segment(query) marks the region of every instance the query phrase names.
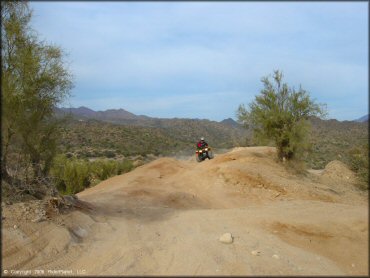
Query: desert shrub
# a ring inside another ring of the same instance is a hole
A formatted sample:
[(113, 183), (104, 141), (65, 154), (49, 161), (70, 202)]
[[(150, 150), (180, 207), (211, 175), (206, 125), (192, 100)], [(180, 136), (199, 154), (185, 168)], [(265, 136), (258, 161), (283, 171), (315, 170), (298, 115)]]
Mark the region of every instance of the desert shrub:
[(95, 150), (95, 148), (92, 152), (92, 157), (97, 157), (102, 156), (102, 154), (99, 150)]
[(352, 148), (349, 152), (349, 163), (351, 170), (352, 170), (357, 173), (357, 174), (361, 181), (367, 185), (366, 187), (368, 190), (369, 174), (369, 146), (368, 144), (364, 144), (363, 146), (357, 147)]
[(57, 188), (61, 193), (66, 194), (74, 194), (79, 192), (90, 185), (90, 175), (89, 162), (75, 158), (66, 159), (66, 156), (58, 155), (54, 160), (53, 165), (51, 169), (51, 174), (53, 177)]
[(117, 171), (117, 175), (131, 171), (134, 167), (132, 161), (128, 160), (123, 160), (119, 162), (118, 161), (116, 167)]
[(109, 158), (113, 158), (117, 155), (116, 154), (114, 151), (110, 150), (104, 150), (103, 154), (104, 154), (105, 157)]
[(75, 153), (75, 154), (78, 159), (84, 158), (85, 156), (82, 150), (78, 151)]
[(114, 161), (102, 160), (96, 160), (91, 163), (91, 170), (93, 175), (100, 180), (104, 180), (108, 178), (109, 177), (114, 175), (116, 170), (116, 166)]
[(244, 105), (240, 105), (237, 112), (238, 120), (244, 124), (248, 129), (249, 125), (253, 130), (254, 136), (257, 141), (268, 143), (271, 139), (275, 144), (279, 160), (301, 159), (309, 147), (308, 140), (309, 131), (310, 127), (308, 118), (312, 116), (324, 116), (326, 113), (324, 106), (317, 104), (310, 98), (309, 93), (300, 87), (298, 91), (293, 88), (288, 87), (287, 83), (282, 83), (282, 73), (275, 70), (272, 81), (267, 77), (262, 77), (263, 88), (260, 95), (256, 96), (254, 101), (249, 104), (249, 109), (246, 109)]
[(89, 165), (87, 161), (86, 161), (74, 159), (70, 161), (69, 161), (65, 164), (64, 175), (64, 180), (66, 189), (65, 192), (67, 194), (73, 194), (77, 193), (81, 191), (90, 185), (90, 180)]
[(59, 155), (55, 157), (51, 171), (54, 183), (61, 194), (75, 194), (108, 178), (117, 175), (131, 171), (134, 167), (132, 161), (128, 160), (121, 160), (121, 161), (101, 159), (91, 162), (73, 157), (68, 159), (65, 155)]
[(100, 178), (103, 180), (115, 175), (116, 175), (116, 162), (113, 160), (104, 160), (102, 164), (103, 168), (103, 174)]
[(69, 152), (67, 152), (66, 155), (67, 158), (72, 158), (73, 157), (73, 153)]
[(71, 158), (73, 156), (67, 156), (59, 155), (54, 158), (53, 165), (50, 171), (50, 173), (54, 180), (54, 184), (55, 184), (59, 192), (63, 192), (62, 193), (66, 191), (66, 187), (64, 179), (64, 173), (65, 165), (67, 162), (67, 158)]
[(132, 162), (128, 160), (117, 161), (113, 160), (105, 160), (101, 159), (95, 161), (91, 163), (91, 171), (94, 177), (100, 180), (104, 180), (112, 176), (117, 175), (131, 171), (134, 167)]

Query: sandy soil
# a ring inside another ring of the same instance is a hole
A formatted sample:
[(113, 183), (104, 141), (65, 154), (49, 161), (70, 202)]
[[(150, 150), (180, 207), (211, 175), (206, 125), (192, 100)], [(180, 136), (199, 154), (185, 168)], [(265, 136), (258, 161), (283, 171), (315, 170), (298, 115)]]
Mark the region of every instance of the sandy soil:
[[(2, 272), (7, 271), (8, 275), (20, 275), (30, 270), (29, 275), (41, 274), (36, 269), (48, 275), (58, 274), (75, 275), (281, 275), (368, 275), (368, 195), (354, 187), (355, 177), (342, 163), (333, 161), (324, 171), (312, 171), (303, 176), (296, 175), (275, 162), (275, 149), (267, 147), (239, 148), (198, 164), (194, 158), (179, 160), (171, 158), (162, 158), (137, 168), (129, 173), (114, 177), (78, 194), (78, 198), (86, 204), (68, 213), (56, 214), (44, 221), (32, 222), (33, 215), (40, 203), (3, 205), (3, 219)], [(218, 241), (224, 233), (231, 233), (234, 241), (229, 244)]]

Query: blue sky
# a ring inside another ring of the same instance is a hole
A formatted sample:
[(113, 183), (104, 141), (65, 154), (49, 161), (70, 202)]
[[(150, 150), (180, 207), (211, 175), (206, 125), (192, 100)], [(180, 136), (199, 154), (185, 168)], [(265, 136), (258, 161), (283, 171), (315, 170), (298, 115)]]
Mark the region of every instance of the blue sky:
[(249, 104), (262, 88), (261, 77), (271, 74), (275, 68), (282, 70), (288, 84), (297, 88), (301, 85), (318, 102), (327, 104), (329, 117), (341, 120), (353, 120), (368, 113), (368, 2), (362, 2), (62, 2), (40, 2), (30, 2), (33, 13), (32, 25), (42, 39), (62, 47), (68, 55), (66, 59), (73, 74), (75, 86), (72, 91), (72, 96), (64, 106), (86, 106), (96, 110), (122, 108), (136, 114), (169, 118), (177, 117), (209, 119), (218, 121), (230, 117), (235, 118), (236, 110), (240, 103)]

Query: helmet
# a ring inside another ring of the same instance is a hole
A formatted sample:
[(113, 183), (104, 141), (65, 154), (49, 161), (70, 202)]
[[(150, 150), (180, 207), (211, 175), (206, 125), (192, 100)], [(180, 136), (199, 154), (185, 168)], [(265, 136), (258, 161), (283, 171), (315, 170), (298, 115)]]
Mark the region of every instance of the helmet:
[(200, 140), (203, 141), (204, 141), (204, 137), (201, 137)]

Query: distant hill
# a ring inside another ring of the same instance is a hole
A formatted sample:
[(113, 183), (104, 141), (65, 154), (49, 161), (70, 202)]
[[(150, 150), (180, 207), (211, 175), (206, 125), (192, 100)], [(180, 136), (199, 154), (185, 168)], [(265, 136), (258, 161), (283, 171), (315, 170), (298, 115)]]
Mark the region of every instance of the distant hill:
[(61, 108), (61, 111), (67, 113), (84, 117), (93, 117), (96, 113), (95, 111), (86, 107), (82, 106), (81, 107), (75, 108)]
[(195, 144), (201, 137), (205, 137), (208, 143), (215, 148), (220, 149), (226, 149), (239, 146), (246, 146), (247, 142), (246, 138), (251, 136), (251, 132), (243, 127), (232, 119), (227, 119), (221, 122), (212, 121), (208, 120), (175, 118), (170, 119), (164, 118), (153, 118), (141, 115), (139, 116), (122, 109), (112, 109), (104, 111), (97, 111), (84, 107), (77, 108), (56, 108), (55, 112), (57, 116), (71, 115), (60, 143), (64, 148), (64, 152), (69, 152), (77, 154), (82, 157), (87, 157), (119, 155), (131, 156), (141, 154), (153, 154), (157, 155), (161, 154), (165, 155), (183, 153), (192, 154)]
[(176, 119), (166, 122), (166, 127), (149, 127), (112, 123), (91, 119), (81, 121), (72, 118), (68, 120), (59, 143), (64, 153), (72, 153), (80, 157), (95, 157), (104, 156), (113, 157), (117, 155), (131, 156), (152, 154), (157, 155), (163, 155), (184, 154), (189, 155), (193, 153), (196, 143), (202, 135), (204, 136), (209, 144), (216, 149), (227, 149), (238, 146), (246, 146), (246, 139), (249, 131), (244, 129), (238, 129), (221, 124), (216, 122), (206, 121)]
[[(226, 119), (220, 122), (213, 121), (202, 119), (172, 118), (157, 118), (140, 115), (140, 116), (134, 114), (123, 109), (111, 109), (104, 111), (97, 111), (84, 107), (80, 107), (78, 108), (56, 108), (55, 113), (60, 116), (63, 115), (70, 115), (78, 120), (85, 120), (92, 119), (116, 124), (125, 125), (147, 127), (171, 129), (175, 134), (173, 136), (181, 138), (186, 137), (190, 134), (194, 134), (197, 138), (201, 136), (208, 137), (216, 133), (220, 133), (221, 139), (226, 132), (230, 133), (232, 138), (246, 135), (246, 130), (239, 124), (231, 118)], [(225, 140), (230, 140), (229, 136), (225, 136)]]
[(227, 119), (222, 120), (220, 123), (234, 127), (238, 128), (242, 126), (242, 125), (237, 122), (231, 118), (227, 118)]
[(82, 106), (81, 107), (75, 108), (56, 108), (58, 114), (70, 114), (76, 117), (81, 118), (95, 119), (99, 120), (108, 121), (113, 121), (128, 120), (137, 119), (141, 117), (122, 109), (110, 109), (103, 111), (95, 111), (89, 108)]
[(354, 120), (356, 122), (367, 122), (369, 119), (369, 114), (366, 115), (358, 119)]
[(315, 168), (324, 168), (327, 163), (334, 160), (340, 160), (350, 166), (350, 158), (349, 153), (352, 149), (364, 146), (368, 143), (369, 134), (367, 122), (339, 121), (334, 119), (326, 120), (322, 120), (313, 116), (310, 120), (312, 125), (311, 137), (312, 151), (307, 160), (308, 166)]
[[(231, 118), (219, 122), (207, 120), (171, 118), (173, 119), (154, 118), (143, 116), (138, 116), (123, 109), (114, 109), (103, 111), (95, 111), (85, 107), (65, 108), (55, 110), (58, 115), (72, 114), (61, 140), (60, 144), (66, 152), (75, 153), (82, 157), (89, 157), (119, 155), (128, 156), (142, 154), (166, 155), (183, 153), (192, 154), (196, 142), (201, 136), (205, 137), (208, 143), (215, 148), (224, 149), (240, 146), (249, 146), (258, 145), (252, 138), (252, 131), (246, 129)], [(334, 119), (324, 120), (313, 117), (310, 120), (312, 127), (310, 139), (312, 150), (306, 160), (308, 166), (317, 169), (324, 168), (326, 164), (333, 160), (340, 160), (348, 165), (350, 159), (349, 150), (367, 144), (369, 135), (367, 122), (339, 121)]]

